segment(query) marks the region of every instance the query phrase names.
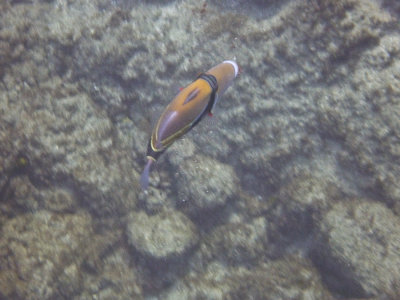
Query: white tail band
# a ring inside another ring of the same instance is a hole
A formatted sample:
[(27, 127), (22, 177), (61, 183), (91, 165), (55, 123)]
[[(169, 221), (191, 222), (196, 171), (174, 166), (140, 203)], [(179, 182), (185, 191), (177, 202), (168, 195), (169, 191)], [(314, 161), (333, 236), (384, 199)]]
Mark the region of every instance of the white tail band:
[(224, 61), (223, 62), (223, 63), (227, 63), (231, 64), (234, 68), (235, 72), (235, 77), (236, 77), (239, 71), (239, 68), (236, 62), (232, 60), (226, 60)]

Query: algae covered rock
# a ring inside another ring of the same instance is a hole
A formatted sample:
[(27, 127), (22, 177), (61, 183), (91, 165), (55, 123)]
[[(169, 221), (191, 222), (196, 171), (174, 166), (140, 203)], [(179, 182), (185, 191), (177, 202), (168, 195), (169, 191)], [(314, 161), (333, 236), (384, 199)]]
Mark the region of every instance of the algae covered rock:
[(313, 252), (313, 256), (323, 275), (328, 276), (326, 279), (328, 284), (332, 289), (348, 297), (360, 297), (383, 296), (395, 298), (400, 294), (400, 219), (382, 204), (363, 199), (359, 200), (350, 200), (336, 204), (325, 216), (320, 227), (319, 242)]
[(29, 180), (28, 176), (18, 176), (10, 180), (10, 184), (6, 187), (10, 194), (11, 199), (9, 201), (12, 206), (25, 210), (32, 211), (40, 209), (46, 209), (50, 211), (62, 213), (65, 212), (74, 212), (79, 208), (77, 198), (71, 190), (57, 187), (52, 187), (45, 189), (44, 188), (40, 189), (36, 188)]
[(222, 263), (210, 263), (204, 271), (196, 274), (189, 274), (183, 280), (179, 281), (164, 294), (164, 299), (255, 299), (280, 299), (284, 300), (289, 299), (332, 299), (331, 294), (324, 287), (316, 270), (309, 261), (303, 259), (298, 257), (288, 257), (288, 258), (267, 263), (263, 263), (254, 268), (238, 267), (231, 268)]
[(217, 161), (212, 158), (201, 155), (197, 155), (184, 160), (179, 167), (181, 170), (178, 175), (178, 180), (179, 184), (177, 185), (179, 198), (178, 201), (182, 201), (187, 202), (185, 207), (190, 213), (195, 213), (200, 209), (213, 209), (217, 207), (222, 206), (227, 202), (229, 198), (234, 196), (237, 189), (236, 186), (238, 182), (234, 169), (230, 165)]
[[(71, 190), (75, 195), (79, 195), (80, 204), (84, 203), (95, 214), (103, 215), (118, 211), (123, 212), (134, 205), (136, 198), (136, 194), (133, 189), (123, 191), (118, 187), (125, 181), (132, 185), (133, 178), (135, 173), (127, 162), (129, 158), (130, 149), (124, 149), (123, 142), (112, 134), (114, 126), (104, 112), (97, 109), (88, 95), (77, 90), (77, 86), (73, 84), (63, 84), (60, 79), (54, 78), (50, 83), (53, 89), (45, 88), (32, 89), (27, 97), (27, 105), (17, 101), (9, 101), (7, 107), (11, 112), (5, 116), (6, 132), (5, 140), (13, 141), (13, 145), (7, 146), (19, 149), (30, 158), (30, 179), (33, 186), (48, 187), (55, 185), (66, 191)], [(42, 194), (42, 207), (53, 209), (63, 209), (61, 204), (57, 205), (46, 196)], [(70, 205), (65, 204), (65, 209), (74, 208), (74, 201), (70, 201)]]
[(197, 244), (198, 238), (196, 228), (192, 222), (183, 214), (177, 211), (171, 210), (166, 210), (156, 215), (150, 216), (143, 212), (131, 213), (128, 219), (126, 231), (128, 238), (128, 242), (140, 252), (154, 259), (161, 259), (171, 257), (175, 257), (183, 254)]
[(341, 193), (337, 186), (325, 177), (316, 177), (308, 174), (302, 174), (295, 178), (287, 184), (281, 187), (277, 194), (274, 208), (270, 212), (268, 218), (269, 224), (271, 224), (269, 233), (271, 238), (276, 242), (274, 246), (281, 245), (277, 247), (278, 253), (280, 247), (284, 245), (288, 245), (300, 242), (297, 247), (301, 245), (302, 250), (308, 251), (313, 241), (312, 236), (317, 224), (325, 212), (340, 199)]
[(140, 274), (136, 267), (132, 262), (130, 252), (124, 247), (117, 247), (111, 252), (108, 250), (105, 255), (100, 253), (100, 257), (97, 257), (97, 261), (96, 264), (89, 267), (90, 272), (86, 272), (82, 278), (84, 289), (81, 295), (76, 299), (90, 299), (94, 298), (101, 299), (143, 299)]
[[(91, 224), (91, 219), (87, 214), (65, 215), (59, 215), (43, 211), (33, 215), (29, 214), (21, 215), (9, 220), (3, 224), (1, 234), (2, 238), (0, 242), (0, 296), (22, 299), (48, 299), (52, 297), (60, 297), (60, 293), (67, 292), (69, 296), (79, 294), (82, 288), (77, 265), (82, 258), (82, 248), (92, 233)], [(67, 290), (63, 289), (64, 283), (59, 282), (61, 278), (70, 283)]]
[(217, 259), (220, 261), (230, 261), (231, 264), (253, 264), (262, 259), (267, 252), (267, 245), (268, 241), (267, 230), (267, 224), (265, 219), (261, 217), (255, 219), (250, 222), (238, 222), (221, 225), (212, 232), (210, 234), (201, 245), (199, 253), (203, 261)]
[[(206, 1), (78, 1), (0, 1), (0, 166), (2, 174), (19, 151), (31, 157), (31, 170), (9, 179), (0, 174), (0, 187), (6, 182), (9, 190), (0, 205), (0, 298), (31, 299), (116, 299), (161, 298), (164, 294), (173, 299), (264, 299), (333, 299), (321, 286), (320, 275), (335, 294), (360, 298), (370, 295), (398, 299), (398, 217), (400, 210), (399, 136), (400, 52), (399, 1), (393, 0)], [(140, 206), (138, 181), (155, 112), (160, 111), (174, 96), (179, 86), (184, 86), (200, 72), (225, 59), (237, 59), (243, 71), (215, 108), (214, 124), (207, 132), (206, 120), (189, 134), (185, 143), (176, 143), (159, 162), (160, 176), (154, 171), (145, 209), (153, 215), (135, 211)], [(343, 195), (367, 195), (387, 205), (360, 201), (338, 204)], [(100, 227), (98, 237), (91, 230), (92, 217)], [(198, 227), (182, 213), (175, 211), (176, 207), (189, 214)], [(271, 248), (279, 259), (271, 262)], [(108, 228), (103, 229), (107, 219), (113, 219)], [(302, 252), (303, 258), (286, 254)], [(306, 258), (313, 258), (317, 271)], [(197, 230), (205, 237), (199, 242)]]

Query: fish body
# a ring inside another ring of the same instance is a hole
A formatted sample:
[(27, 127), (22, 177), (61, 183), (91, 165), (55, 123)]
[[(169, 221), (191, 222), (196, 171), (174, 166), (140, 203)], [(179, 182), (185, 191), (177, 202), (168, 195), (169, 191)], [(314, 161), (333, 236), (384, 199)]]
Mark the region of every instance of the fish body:
[(222, 95), (239, 73), (239, 68), (236, 62), (231, 60), (227, 60), (210, 69), (206, 72), (201, 74), (191, 83), (179, 92), (169, 105), (165, 109), (162, 113), (153, 130), (149, 140), (146, 154), (147, 162), (141, 177), (141, 185), (143, 189), (147, 189), (149, 179), (149, 175), (151, 166), (166, 149), (176, 140), (198, 124), (205, 115), (211, 112), (213, 108)]

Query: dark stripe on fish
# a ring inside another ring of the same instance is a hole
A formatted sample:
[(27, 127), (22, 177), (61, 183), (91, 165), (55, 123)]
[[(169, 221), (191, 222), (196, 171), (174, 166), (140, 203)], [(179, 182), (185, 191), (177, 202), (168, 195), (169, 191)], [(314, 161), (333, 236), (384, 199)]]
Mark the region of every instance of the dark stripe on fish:
[(199, 93), (201, 91), (197, 88), (194, 89), (194, 90), (189, 93), (183, 104), (184, 105), (196, 98), (196, 97)]

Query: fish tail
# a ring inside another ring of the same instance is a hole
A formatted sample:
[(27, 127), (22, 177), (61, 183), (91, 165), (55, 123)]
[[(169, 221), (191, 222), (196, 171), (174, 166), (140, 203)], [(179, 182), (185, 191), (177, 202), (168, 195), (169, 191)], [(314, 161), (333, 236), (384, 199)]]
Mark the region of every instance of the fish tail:
[(149, 183), (149, 176), (152, 163), (153, 165), (154, 160), (150, 158), (149, 158), (147, 162), (141, 175), (140, 182), (140, 183), (142, 190), (147, 190)]

